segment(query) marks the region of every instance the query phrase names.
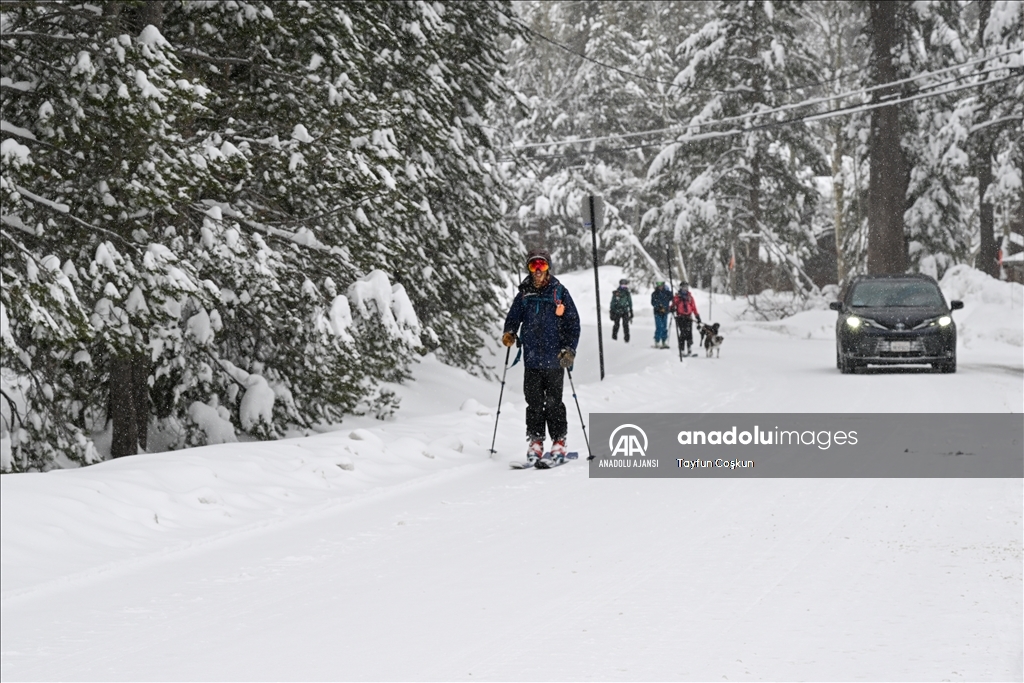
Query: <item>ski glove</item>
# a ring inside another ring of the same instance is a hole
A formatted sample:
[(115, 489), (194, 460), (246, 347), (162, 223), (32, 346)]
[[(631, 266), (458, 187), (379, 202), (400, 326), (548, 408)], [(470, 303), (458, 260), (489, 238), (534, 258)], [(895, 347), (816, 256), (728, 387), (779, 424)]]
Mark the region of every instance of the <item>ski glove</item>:
[(571, 368), (574, 365), (575, 353), (571, 348), (563, 348), (558, 354), (558, 358), (561, 369)]
[(505, 332), (502, 337), (502, 342), (505, 347), (510, 347), (516, 343), (516, 337), (515, 333), (511, 332)]

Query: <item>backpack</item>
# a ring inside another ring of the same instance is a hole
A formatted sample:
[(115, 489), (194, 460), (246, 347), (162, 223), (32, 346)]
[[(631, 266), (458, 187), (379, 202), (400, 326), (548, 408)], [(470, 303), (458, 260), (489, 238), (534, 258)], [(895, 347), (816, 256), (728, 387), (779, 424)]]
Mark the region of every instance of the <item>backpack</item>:
[(619, 288), (614, 290), (610, 307), (610, 313), (613, 315), (623, 315), (629, 312), (629, 291)]

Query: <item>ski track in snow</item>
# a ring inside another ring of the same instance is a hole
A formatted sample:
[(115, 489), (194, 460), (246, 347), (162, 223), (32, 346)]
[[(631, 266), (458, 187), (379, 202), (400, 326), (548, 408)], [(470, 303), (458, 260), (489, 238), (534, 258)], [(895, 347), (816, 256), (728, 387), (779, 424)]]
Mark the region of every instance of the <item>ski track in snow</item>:
[[(839, 679), (896, 680), (1020, 680), (1024, 674), (1022, 576), (1023, 483), (1004, 479), (588, 479), (583, 460), (549, 471), (509, 471), (507, 462), (523, 457), (522, 367), (509, 370), (495, 456), (487, 458), (499, 386), (426, 358), (416, 369), (417, 382), (397, 388), (404, 406), (395, 420), (352, 419), (341, 431), (272, 443), (243, 443), (123, 459), (79, 471), (4, 476), (0, 668), (4, 680), (270, 680), (636, 680)], [(583, 412), (1023, 412), (1024, 378), (1021, 347), (989, 340), (1016, 335), (998, 301), (957, 312), (963, 327), (958, 374), (940, 375), (909, 370), (841, 376), (834, 367), (833, 312), (806, 312), (781, 323), (738, 323), (742, 303), (716, 298), (713, 317), (698, 292), (704, 318), (722, 322), (726, 340), (719, 360), (650, 349), (653, 321), (644, 292), (634, 294), (635, 322), (630, 345), (605, 339), (606, 379), (599, 382), (592, 273), (564, 275), (585, 325), (574, 380)], [(567, 381), (571, 450), (587, 451)], [(602, 268), (602, 297), (606, 302), (621, 271)]]

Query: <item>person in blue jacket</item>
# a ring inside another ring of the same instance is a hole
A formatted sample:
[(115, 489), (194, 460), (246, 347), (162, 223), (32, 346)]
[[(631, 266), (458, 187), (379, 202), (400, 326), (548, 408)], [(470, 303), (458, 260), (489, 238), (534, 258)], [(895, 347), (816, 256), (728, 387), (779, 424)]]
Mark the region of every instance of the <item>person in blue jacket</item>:
[(502, 341), (506, 348), (521, 342), (524, 366), (524, 391), (526, 402), (526, 430), (529, 443), (527, 459), (532, 463), (544, 455), (545, 427), (553, 442), (549, 453), (554, 457), (565, 457), (568, 426), (565, 404), (562, 400), (564, 371), (573, 365), (580, 334), (580, 322), (578, 312), (568, 291), (551, 273), (551, 258), (548, 252), (536, 248), (528, 254), (527, 263), (530, 275), (524, 279), (506, 317)]
[(658, 280), (651, 296), (651, 304), (654, 310), (655, 322), (655, 334), (654, 339), (656, 348), (668, 349), (668, 329), (667, 325), (669, 308), (674, 296), (671, 291), (664, 281)]

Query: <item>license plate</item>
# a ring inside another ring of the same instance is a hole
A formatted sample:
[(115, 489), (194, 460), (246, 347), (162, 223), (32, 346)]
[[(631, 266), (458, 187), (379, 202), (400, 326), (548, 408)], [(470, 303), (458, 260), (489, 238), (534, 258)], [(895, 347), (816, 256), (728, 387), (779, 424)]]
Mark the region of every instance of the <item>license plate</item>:
[(890, 346), (890, 350), (893, 352), (907, 352), (911, 351), (912, 347), (912, 343), (909, 341), (891, 341)]

